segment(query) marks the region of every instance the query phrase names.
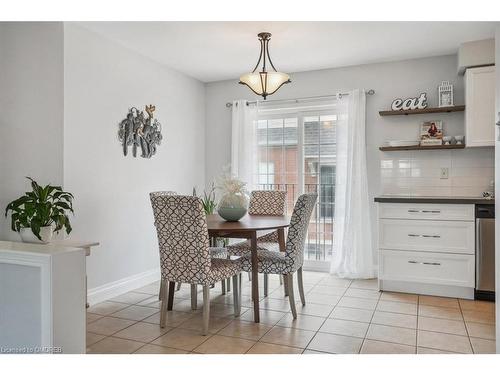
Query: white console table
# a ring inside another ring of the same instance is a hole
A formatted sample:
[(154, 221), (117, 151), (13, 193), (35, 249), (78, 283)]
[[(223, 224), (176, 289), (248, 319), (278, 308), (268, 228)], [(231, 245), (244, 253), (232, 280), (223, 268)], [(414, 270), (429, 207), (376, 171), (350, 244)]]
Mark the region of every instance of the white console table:
[[(99, 246), (99, 242), (90, 242), (65, 239), (66, 240), (60, 240), (54, 241), (50, 244), (80, 248), (84, 249), (85, 251), (86, 256), (90, 256), (92, 247), (94, 247)], [(85, 304), (86, 308), (90, 307), (87, 301), (87, 277), (85, 283), (86, 293), (86, 297)]]
[(85, 353), (86, 347), (86, 272), (85, 256), (90, 252), (90, 246), (80, 246), (72, 247), (69, 242), (46, 244), (34, 244), (0, 241), (0, 353)]

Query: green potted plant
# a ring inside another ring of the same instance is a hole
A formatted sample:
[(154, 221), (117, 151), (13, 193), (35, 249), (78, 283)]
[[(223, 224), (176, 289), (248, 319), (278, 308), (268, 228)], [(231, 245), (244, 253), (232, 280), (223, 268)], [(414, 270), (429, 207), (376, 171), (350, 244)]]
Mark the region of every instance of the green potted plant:
[(47, 243), (51, 241), (53, 232), (59, 232), (63, 227), (68, 235), (72, 229), (68, 215), (69, 212), (74, 213), (72, 205), (73, 195), (62, 190), (60, 186), (47, 185), (42, 187), (36, 181), (29, 177), (27, 177), (31, 182), (32, 191), (9, 203), (6, 208), (5, 213), (6, 218), (11, 211), (11, 229), (19, 233), (23, 242), (30, 242)]
[(202, 198), (201, 196), (203, 207), (204, 209), (206, 214), (209, 215), (213, 214), (217, 206), (215, 195), (215, 185), (213, 182), (211, 188), (208, 194), (205, 189)]

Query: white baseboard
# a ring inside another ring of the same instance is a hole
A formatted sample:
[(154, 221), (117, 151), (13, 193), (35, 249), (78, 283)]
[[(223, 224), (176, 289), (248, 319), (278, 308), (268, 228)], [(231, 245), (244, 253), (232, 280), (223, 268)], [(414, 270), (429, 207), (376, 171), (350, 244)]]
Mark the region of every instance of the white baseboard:
[(90, 289), (87, 294), (88, 303), (92, 305), (96, 304), (130, 291), (144, 286), (156, 281), (160, 280), (160, 271), (158, 267), (154, 269), (150, 270), (134, 275)]
[(329, 272), (330, 268), (330, 262), (326, 261), (306, 260), (305, 260), (303, 265), (303, 269), (306, 271), (323, 272)]
[(428, 295), (446, 297), (468, 299), (474, 299), (474, 287), (462, 287), (443, 285), (438, 285), (404, 281), (386, 280), (379, 280), (379, 286), (381, 291), (386, 291), (407, 293)]
[[(326, 272), (330, 272), (330, 262), (305, 260), (303, 268), (307, 271)], [(374, 277), (378, 279), (378, 265), (373, 264), (373, 267)]]

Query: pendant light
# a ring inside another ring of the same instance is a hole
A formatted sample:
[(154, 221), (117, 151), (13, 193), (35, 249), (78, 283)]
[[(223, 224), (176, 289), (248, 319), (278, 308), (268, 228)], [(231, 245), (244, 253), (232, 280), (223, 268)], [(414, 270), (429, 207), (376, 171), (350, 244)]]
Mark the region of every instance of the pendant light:
[[(260, 32), (258, 36), (261, 48), (259, 58), (254, 70), (250, 73), (243, 74), (240, 78), (239, 83), (248, 86), (255, 94), (260, 95), (266, 100), (266, 97), (274, 93), (283, 85), (291, 82), (288, 74), (277, 71), (273, 64), (269, 54), (269, 42), (272, 34), (268, 32)], [(272, 69), (272, 71), (268, 71), (266, 66), (268, 62)], [(258, 67), (262, 61), (262, 66), (261, 71), (257, 72)]]

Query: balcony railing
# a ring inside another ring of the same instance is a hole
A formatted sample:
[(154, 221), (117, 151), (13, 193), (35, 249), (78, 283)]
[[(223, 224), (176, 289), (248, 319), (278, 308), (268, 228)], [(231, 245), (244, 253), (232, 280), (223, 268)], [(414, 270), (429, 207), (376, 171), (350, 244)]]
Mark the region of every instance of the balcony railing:
[[(324, 261), (328, 261), (332, 258), (333, 244), (333, 237), (335, 202), (335, 184), (326, 184), (318, 183), (316, 184), (304, 184), (304, 192), (314, 192), (318, 193), (318, 199), (310, 221), (306, 241), (305, 252), (304, 256), (306, 260)], [(286, 211), (288, 215), (292, 214), (294, 204), (300, 193), (300, 190), (297, 184), (259, 184), (257, 189), (266, 190), (283, 190), (287, 192), (286, 207)]]

